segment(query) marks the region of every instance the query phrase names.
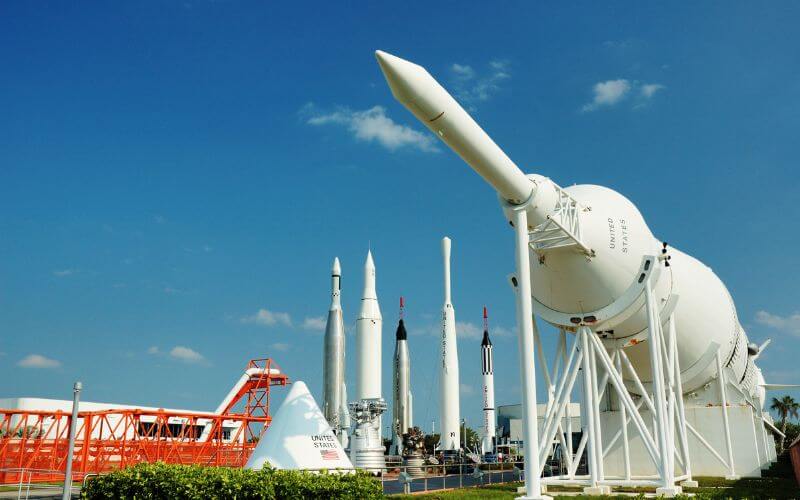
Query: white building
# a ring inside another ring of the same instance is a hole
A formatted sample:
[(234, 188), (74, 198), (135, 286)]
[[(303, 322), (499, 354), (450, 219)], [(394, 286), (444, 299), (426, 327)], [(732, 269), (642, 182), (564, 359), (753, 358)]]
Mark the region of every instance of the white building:
[[(142, 414), (138, 416), (138, 426), (125, 426), (125, 439), (153, 436), (154, 431), (152, 427), (157, 421), (157, 412), (165, 412), (172, 415), (167, 420), (169, 428), (161, 433), (176, 436), (182, 433), (186, 440), (205, 440), (204, 431), (210, 431), (214, 414), (190, 410), (168, 409), (111, 403), (101, 403), (80, 401), (79, 412), (92, 412), (114, 410), (141, 410)], [(0, 409), (26, 411), (61, 412), (68, 415), (72, 412), (72, 401), (40, 398), (20, 397), (22, 398), (0, 398)], [(122, 439), (122, 426), (118, 425), (123, 418), (124, 412), (110, 412), (106, 417), (108, 425), (92, 425), (92, 439)], [(235, 421), (223, 420), (222, 435), (223, 441), (230, 442), (233, 436), (240, 434), (237, 439), (242, 440), (245, 434), (236, 432), (241, 424)], [(37, 421), (36, 437), (55, 437), (55, 433), (50, 434), (50, 428), (56, 421), (56, 417), (44, 415), (40, 428)], [(10, 423), (4, 423), (3, 427), (14, 429), (18, 426), (23, 413), (11, 415)], [(211, 418), (198, 417), (190, 429), (185, 427), (191, 418), (179, 415), (207, 415)], [(78, 418), (78, 429), (83, 425), (83, 418)], [(29, 418), (28, 427), (33, 425), (33, 421)]]

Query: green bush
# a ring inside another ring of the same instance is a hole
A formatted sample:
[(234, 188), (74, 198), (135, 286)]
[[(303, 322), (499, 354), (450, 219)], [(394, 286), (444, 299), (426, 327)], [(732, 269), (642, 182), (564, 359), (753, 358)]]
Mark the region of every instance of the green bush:
[(374, 499), (383, 498), (381, 483), (371, 475), (361, 472), (354, 474), (336, 474), (268, 469), (258, 471), (233, 468), (196, 466), (192, 465), (170, 465), (162, 463), (144, 463), (89, 479), (82, 491), (82, 499), (116, 498), (126, 499), (297, 499), (323, 498), (328, 499)]

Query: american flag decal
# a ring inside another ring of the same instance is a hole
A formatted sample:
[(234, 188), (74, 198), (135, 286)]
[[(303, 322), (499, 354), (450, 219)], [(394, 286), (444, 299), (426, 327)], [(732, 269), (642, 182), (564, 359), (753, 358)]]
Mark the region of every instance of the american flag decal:
[(320, 453), (323, 460), (338, 460), (339, 458), (337, 451), (334, 449), (323, 449), (325, 450), (320, 450)]

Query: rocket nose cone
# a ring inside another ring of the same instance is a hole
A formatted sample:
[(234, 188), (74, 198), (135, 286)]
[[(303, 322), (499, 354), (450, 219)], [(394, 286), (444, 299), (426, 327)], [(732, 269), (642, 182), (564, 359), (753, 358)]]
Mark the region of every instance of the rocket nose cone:
[(397, 61), (407, 62), (391, 54), (380, 50), (375, 50), (375, 56), (382, 71), (387, 78), (396, 78), (400, 75), (396, 68), (400, 65)]
[(407, 333), (404, 325), (404, 321), (400, 318), (399, 323), (396, 332), (396, 340), (406, 340), (407, 338)]
[(332, 275), (339, 276), (341, 275), (341, 268), (339, 259), (336, 257), (333, 264), (332, 269)]
[(375, 267), (374, 261), (371, 252), (371, 250), (368, 250), (368, 254), (365, 263), (365, 268), (368, 269), (374, 269)]
[(375, 54), (379, 65), (395, 97), (402, 102), (408, 100), (416, 94), (423, 88), (422, 81), (429, 77), (423, 67), (383, 51), (377, 50)]

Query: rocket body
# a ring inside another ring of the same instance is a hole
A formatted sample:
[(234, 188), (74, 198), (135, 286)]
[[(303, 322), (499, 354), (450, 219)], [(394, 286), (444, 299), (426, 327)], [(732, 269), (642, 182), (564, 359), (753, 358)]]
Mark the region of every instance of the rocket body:
[(410, 359), (407, 342), (407, 333), (402, 319), (400, 319), (397, 330), (394, 356), (393, 373), (393, 444), (396, 455), (402, 454), (402, 436), (411, 426), (411, 398), (410, 375)]
[(357, 384), (355, 398), (356, 400), (381, 398), (381, 358), (382, 318), (376, 292), (376, 271), (371, 252), (368, 252), (365, 267), (364, 289), (359, 313), (356, 324), (356, 345), (357, 361), (356, 380)]
[(349, 416), (346, 405), (345, 372), (345, 341), (343, 315), (341, 304), (341, 267), (337, 257), (333, 265), (331, 279), (331, 303), (328, 315), (324, 340), (323, 369), (323, 413), (334, 432), (343, 446), (347, 447), (347, 436), (349, 425)]
[(355, 422), (350, 445), (351, 460), (356, 467), (378, 471), (385, 465), (384, 456), (385, 451), (381, 436), (381, 414), (387, 409), (381, 393), (381, 354), (382, 319), (376, 293), (376, 276), (375, 267), (371, 252), (368, 253), (364, 269), (364, 287), (360, 309), (356, 324), (356, 389), (355, 400), (349, 403), (351, 417)]
[[(530, 253), (530, 276), (534, 313), (553, 325), (570, 328), (586, 319), (593, 329), (612, 332), (604, 341), (626, 346), (626, 353), (643, 382), (651, 382), (647, 335), (648, 317), (643, 300), (634, 301), (621, 310), (611, 304), (624, 304), (628, 289), (636, 289), (645, 257), (661, 255), (661, 242), (653, 235), (637, 207), (622, 195), (600, 185), (578, 185), (562, 188), (541, 175), (525, 175), (438, 82), (422, 67), (378, 50), (376, 56), (394, 96), (428, 128), (449, 146), (496, 190), (501, 199), (511, 205), (526, 204), (529, 228), (545, 230), (551, 222), (569, 225), (574, 231), (560, 248), (531, 248)], [(717, 350), (733, 373), (732, 380), (738, 380), (742, 393), (758, 398), (758, 370), (751, 356), (743, 355), (748, 344), (747, 335), (739, 322), (734, 304), (726, 287), (710, 268), (691, 256), (670, 247), (671, 266), (658, 262), (652, 273), (652, 289), (664, 323), (671, 314), (676, 322), (677, 344), (683, 390), (687, 392), (701, 389), (716, 376), (715, 357)]]
[(493, 347), (489, 337), (488, 329), (485, 329), (481, 346), (482, 369), (483, 389), (483, 428), (482, 453), (494, 453), (495, 423), (495, 410), (494, 387), (493, 362)]
[(442, 311), (440, 380), (440, 450), (451, 451), (460, 449), (460, 418), (459, 385), (459, 370), (454, 307), (451, 301), (450, 284), (450, 262), (451, 240), (445, 236), (442, 241), (444, 265), (444, 302)]

